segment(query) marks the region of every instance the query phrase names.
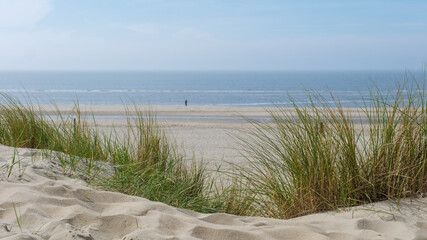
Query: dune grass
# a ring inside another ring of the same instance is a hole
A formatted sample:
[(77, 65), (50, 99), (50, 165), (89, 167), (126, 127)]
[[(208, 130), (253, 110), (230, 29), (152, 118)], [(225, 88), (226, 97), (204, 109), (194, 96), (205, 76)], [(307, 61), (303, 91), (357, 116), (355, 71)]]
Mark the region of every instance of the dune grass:
[[(390, 199), (423, 196), (427, 191), (427, 147), (426, 142), (427, 132), (425, 90), (414, 81), (410, 86), (408, 82), (395, 93), (390, 92), (383, 96), (379, 91), (371, 93), (372, 97), (360, 109), (364, 113), (359, 116), (352, 116), (351, 112), (343, 108), (337, 99), (331, 104), (316, 92), (309, 93), (310, 101), (306, 106), (293, 101), (293, 107), (297, 117), (279, 107), (270, 112), (273, 122), (268, 124), (251, 121), (255, 130), (250, 130), (240, 141), (247, 161), (244, 166), (236, 166), (235, 180), (242, 182), (240, 191), (245, 192), (246, 196), (239, 201), (253, 199), (245, 214), (279, 218), (290, 218), (308, 214)], [(360, 120), (351, 119), (355, 117)]]
[[(0, 143), (18, 148), (29, 148), (44, 149), (46, 153), (61, 160), (64, 170), (68, 169), (72, 172), (83, 166), (83, 172), (78, 173), (83, 177), (104, 189), (140, 196), (156, 201), (160, 201), (173, 206), (205, 212), (218, 211), (217, 204), (206, 192), (211, 185), (207, 182), (206, 171), (203, 164), (196, 164), (193, 159), (186, 159), (176, 151), (176, 147), (166, 138), (165, 134), (156, 122), (154, 113), (150, 111), (144, 111), (135, 107), (136, 116), (128, 116), (126, 131), (122, 133), (101, 131), (96, 126), (96, 121), (90, 116), (82, 116), (78, 104), (75, 105), (72, 113), (65, 115), (58, 110), (54, 116), (45, 114), (43, 109), (32, 104), (23, 104), (17, 100), (6, 95), (2, 95), (4, 104), (0, 106)], [(114, 171), (99, 173), (100, 169), (98, 159), (111, 165)]]

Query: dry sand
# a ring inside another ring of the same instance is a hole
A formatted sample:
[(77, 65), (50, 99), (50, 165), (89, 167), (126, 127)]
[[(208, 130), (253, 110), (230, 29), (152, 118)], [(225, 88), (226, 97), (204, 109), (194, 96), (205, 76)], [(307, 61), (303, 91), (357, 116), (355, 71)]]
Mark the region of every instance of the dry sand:
[[(175, 140), (180, 150), (189, 158), (193, 157), (197, 160), (202, 160), (207, 163), (210, 169), (217, 169), (218, 166), (227, 167), (227, 162), (236, 163), (241, 163), (244, 159), (239, 152), (240, 146), (236, 140), (236, 136), (242, 137), (242, 131), (252, 127), (244, 118), (249, 118), (261, 121), (269, 121), (269, 111), (278, 111), (273, 108), (251, 107), (228, 107), (206, 106), (138, 106), (139, 108), (149, 110), (154, 110), (159, 121), (171, 139)], [(113, 128), (124, 128), (126, 124), (124, 117), (127, 113), (131, 115), (135, 115), (134, 106), (112, 105), (106, 106), (99, 105), (95, 106), (81, 106), (80, 110), (83, 115), (95, 116), (98, 126), (104, 127), (107, 132)], [(346, 108), (345, 111), (355, 117), (362, 115), (361, 109), (351, 108)], [(59, 106), (58, 109), (62, 112), (66, 113), (73, 110), (73, 106)], [(53, 113), (57, 110), (51, 106), (43, 106), (44, 110), (49, 113)], [(296, 114), (293, 108), (282, 108), (289, 113), (294, 117)]]
[[(265, 108), (253, 107), (233, 107), (177, 106), (139, 106), (143, 109), (155, 111), (159, 122), (171, 139), (175, 141), (180, 151), (188, 157), (207, 163), (210, 169), (215, 169), (220, 165), (224, 166), (228, 162), (239, 163), (244, 159), (239, 152), (239, 145), (236, 140), (236, 136), (241, 136), (241, 130), (249, 128), (250, 124), (242, 117), (253, 118), (262, 121), (267, 121), (269, 116)], [(133, 105), (127, 109), (121, 105), (113, 106), (98, 106), (94, 107), (86, 106), (81, 106), (82, 115), (95, 116), (98, 127), (104, 128), (107, 133), (113, 128), (118, 129), (124, 128), (127, 124), (124, 117), (128, 109), (130, 115), (136, 115)], [(60, 111), (66, 113), (73, 110), (73, 106), (59, 106)], [(48, 113), (54, 113), (55, 109), (50, 106), (43, 106)]]
[[(134, 239), (281, 239), (427, 239), (427, 199), (405, 200), (399, 205), (389, 202), (384, 202), (333, 212), (311, 215), (289, 220), (280, 220), (255, 217), (243, 217), (225, 214), (204, 214), (176, 208), (160, 203), (118, 193), (102, 191), (88, 187), (85, 181), (65, 176), (57, 159), (44, 157), (39, 150), (15, 149), (0, 145), (0, 239)], [(228, 134), (249, 126), (235, 116), (245, 111), (247, 117), (266, 117), (265, 110), (252, 108), (245, 109), (188, 107), (165, 107), (164, 113), (158, 110), (158, 116), (180, 116), (184, 118), (160, 118), (165, 127), (176, 137), (178, 144), (183, 144), (186, 150), (215, 161), (237, 160), (234, 140)], [(124, 123), (122, 118), (112, 118), (124, 112), (118, 106), (101, 108), (95, 114), (103, 127), (119, 126)], [(221, 116), (228, 118), (200, 118), (200, 116)]]
[[(0, 146), (0, 238), (29, 240), (36, 239), (125, 239), (129, 240), (148, 239), (227, 239), (239, 240), (264, 239), (391, 239), (427, 239), (427, 199), (405, 200), (398, 206), (388, 202), (384, 202), (350, 209), (340, 212), (334, 212), (311, 215), (289, 220), (280, 220), (255, 217), (243, 217), (225, 214), (204, 214), (176, 208), (157, 202), (118, 193), (102, 191), (87, 187), (84, 181), (67, 177), (63, 174), (58, 160), (45, 158), (39, 150), (21, 149)], [(9, 168), (13, 165), (12, 172)]]

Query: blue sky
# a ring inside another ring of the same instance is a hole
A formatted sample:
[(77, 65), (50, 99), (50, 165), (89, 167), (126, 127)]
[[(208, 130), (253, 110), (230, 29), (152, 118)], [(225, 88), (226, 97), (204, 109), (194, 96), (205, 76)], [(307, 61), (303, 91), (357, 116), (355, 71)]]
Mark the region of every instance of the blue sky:
[(0, 0), (0, 70), (332, 70), (419, 69), (427, 59), (427, 1), (415, 0), (398, 1), (392, 0), (385, 1), (313, 0), (288, 1), (283, 0), (86, 0)]

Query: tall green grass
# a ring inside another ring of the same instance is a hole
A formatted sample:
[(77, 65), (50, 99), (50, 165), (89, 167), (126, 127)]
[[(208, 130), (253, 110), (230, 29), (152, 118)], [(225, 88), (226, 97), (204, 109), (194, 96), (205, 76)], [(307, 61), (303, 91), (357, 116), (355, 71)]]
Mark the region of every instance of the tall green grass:
[[(23, 104), (10, 96), (2, 95), (4, 104), (0, 105), (0, 143), (19, 148), (33, 148), (42, 149), (60, 159), (64, 168), (73, 171), (83, 167), (83, 177), (105, 189), (131, 194), (166, 203), (170, 205), (205, 212), (218, 211), (219, 204), (212, 199), (209, 193), (210, 184), (206, 175), (206, 170), (203, 164), (196, 164), (193, 158), (189, 160), (178, 153), (176, 147), (167, 139), (165, 134), (157, 123), (155, 115), (150, 111), (145, 111), (135, 107), (136, 116), (128, 116), (126, 129), (123, 133), (102, 131), (97, 128), (95, 119), (81, 114), (78, 104), (74, 105), (74, 110), (69, 115), (65, 115), (58, 110), (53, 116), (46, 114), (42, 108), (31, 104)], [(108, 162), (114, 170), (100, 174), (99, 161)]]
[(384, 200), (421, 196), (427, 192), (427, 147), (426, 142), (427, 132), (425, 90), (414, 82), (412, 86), (407, 83), (395, 93), (390, 92), (384, 95), (379, 91), (371, 93), (372, 97), (360, 109), (364, 113), (356, 117), (336, 99), (332, 105), (316, 92), (309, 93), (310, 101), (306, 106), (293, 101), (294, 116), (289, 109), (277, 107), (269, 112), (273, 123), (261, 123), (252, 120), (253, 130), (249, 130), (240, 140), (246, 160), (245, 166), (236, 166), (235, 178), (242, 183), (240, 191), (245, 192), (247, 196), (239, 199), (254, 199), (244, 214), (281, 218), (288, 218), (345, 207)]

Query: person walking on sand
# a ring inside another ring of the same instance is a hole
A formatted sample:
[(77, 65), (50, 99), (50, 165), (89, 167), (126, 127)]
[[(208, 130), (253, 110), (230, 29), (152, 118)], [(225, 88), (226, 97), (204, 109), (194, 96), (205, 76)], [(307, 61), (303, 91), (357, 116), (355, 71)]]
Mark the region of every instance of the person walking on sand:
[(189, 101), (185, 100), (185, 106), (187, 106), (188, 102)]

